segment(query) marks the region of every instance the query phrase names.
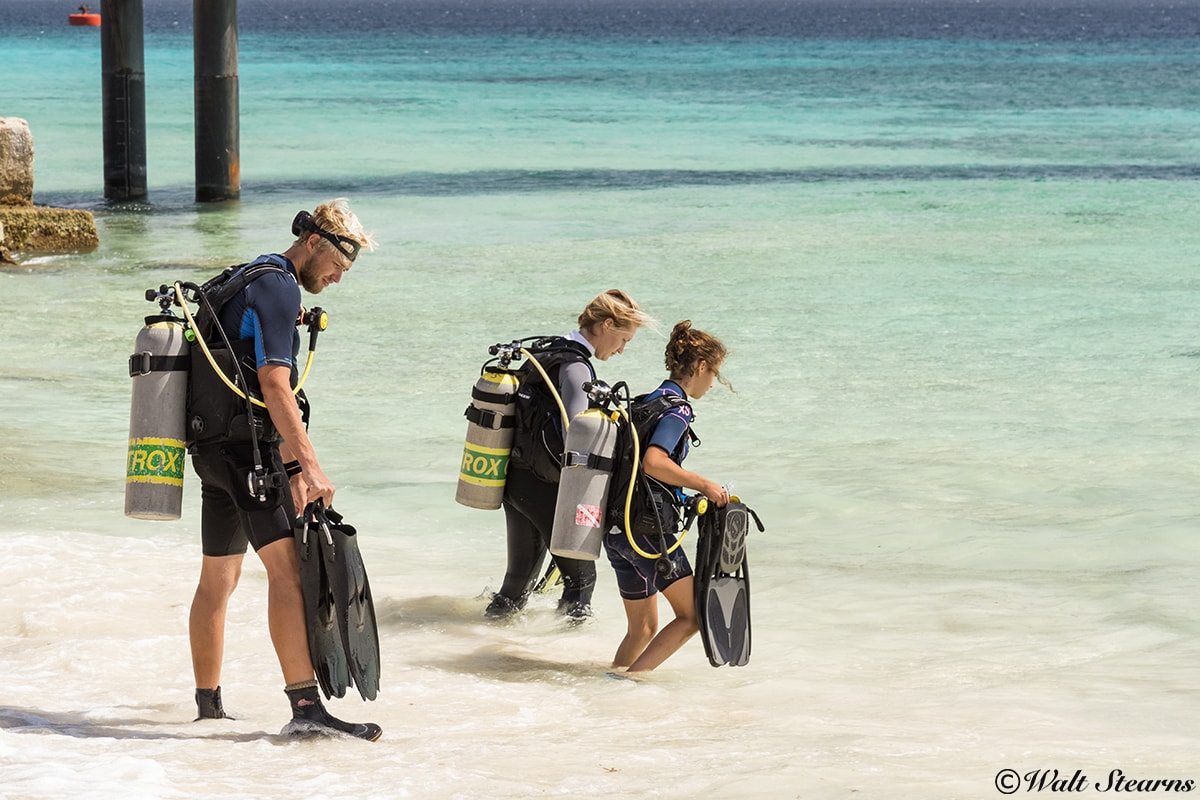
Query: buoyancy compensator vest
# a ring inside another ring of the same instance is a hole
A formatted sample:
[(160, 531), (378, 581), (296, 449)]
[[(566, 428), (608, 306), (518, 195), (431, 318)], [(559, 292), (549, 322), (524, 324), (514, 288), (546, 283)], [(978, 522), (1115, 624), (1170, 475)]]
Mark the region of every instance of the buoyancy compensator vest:
[[(688, 405), (685, 397), (668, 394), (641, 395), (631, 399), (623, 382), (611, 387), (599, 380), (585, 385), (592, 406), (573, 419), (567, 433), (549, 551), (555, 555), (592, 561), (600, 556), (605, 532), (615, 528), (635, 534), (658, 538), (661, 553), (644, 553), (647, 557), (660, 559), (667, 551), (664, 537), (684, 528), (685, 507), (674, 489), (645, 474), (640, 461), (660, 419), (673, 408)], [(694, 445), (700, 443), (689, 425), (687, 433)]]
[[(133, 387), (126, 486), (126, 515), (139, 519), (178, 519), (182, 497), (184, 449), (199, 444), (234, 442), (250, 445), (255, 467), (246, 480), (251, 497), (264, 503), (268, 490), (286, 487), (286, 476), (266, 470), (258, 445), (278, 438), (260, 395), (252, 343), (230, 341), (219, 321), (220, 308), (255, 279), (271, 272), (288, 272), (286, 259), (273, 255), (256, 262), (231, 267), (201, 286), (186, 281), (147, 290), (145, 299), (160, 303), (161, 313), (146, 318), (146, 326), (140, 333), (129, 366)], [(321, 308), (312, 308), (299, 320), (309, 328), (309, 358), (298, 382), (293, 366), (292, 383), (303, 418), (307, 425), (307, 405), (300, 390), (311, 366), (318, 334), (327, 327), (328, 317)], [(188, 311), (187, 301), (200, 306), (195, 317)], [(184, 320), (173, 315), (172, 305), (183, 309)]]
[(560, 478), (566, 431), (570, 422), (557, 389), (561, 369), (566, 364), (580, 362), (587, 364), (592, 381), (596, 376), (589, 360), (590, 355), (585, 345), (560, 337), (539, 340), (524, 350), (529, 359), (516, 371), (519, 384), (516, 397), (516, 426), (510, 463), (515, 467), (528, 469), (545, 482), (556, 483)]
[[(623, 529), (629, 533), (657, 537), (679, 532), (684, 526), (685, 510), (676, 489), (645, 474), (643, 460), (648, 446), (660, 421), (671, 409), (691, 406), (685, 397), (667, 393), (649, 393), (634, 397), (629, 401), (626, 422), (621, 428), (617, 444), (613, 483), (606, 512), (606, 525)], [(701, 441), (689, 423), (686, 433), (693, 447), (699, 446)]]
[[(510, 465), (530, 470), (542, 480), (556, 483), (561, 467), (563, 433), (569, 423), (557, 386), (560, 368), (567, 363), (585, 362), (591, 371), (588, 351), (583, 345), (560, 337), (529, 337), (488, 347), (492, 358), (485, 363), (472, 390), (472, 401), (465, 412), (468, 424), (456, 493), (456, 502), (483, 510), (500, 508)], [(514, 367), (524, 357), (526, 362)]]
[[(195, 290), (201, 305), (194, 318), (194, 330), (208, 348), (193, 347), (187, 410), (189, 446), (234, 442), (245, 443), (252, 437), (257, 441), (267, 443), (277, 441), (279, 437), (261, 400), (261, 390), (258, 382), (254, 340), (246, 338), (231, 339), (219, 322), (220, 309), (255, 280), (269, 273), (289, 273), (279, 257), (268, 256), (263, 260), (229, 268)], [(296, 383), (296, 372), (293, 366), (292, 385)], [(260, 402), (247, 402), (247, 396)]]

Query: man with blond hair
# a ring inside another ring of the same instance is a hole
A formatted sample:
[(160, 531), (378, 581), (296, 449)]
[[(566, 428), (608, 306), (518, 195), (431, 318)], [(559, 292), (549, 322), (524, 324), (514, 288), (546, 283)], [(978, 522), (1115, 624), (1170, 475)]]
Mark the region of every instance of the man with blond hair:
[(321, 702), (310, 653), (298, 558), (292, 530), (296, 512), (317, 499), (330, 506), (336, 489), (319, 464), (295, 391), (300, 340), (301, 288), (315, 295), (341, 280), (362, 249), (373, 249), (374, 243), (343, 199), (337, 199), (297, 214), (291, 229), (296, 239), (284, 253), (263, 255), (233, 273), (229, 280), (243, 287), (215, 309), (200, 308), (197, 331), (213, 349), (228, 345), (232, 362), (245, 365), (242, 371), (251, 394), (260, 397), (266, 411), (246, 412), (246, 402), (221, 383), (205, 358), (194, 358), (188, 418), (193, 438), (192, 463), (201, 480), (203, 561), (188, 621), (199, 719), (226, 717), (219, 692), (228, 600), (237, 585), (247, 547), (252, 546), (267, 570), (269, 628), (296, 724), (284, 729), (298, 733), (337, 732), (373, 741), (382, 734), (375, 723), (348, 723), (331, 716)]

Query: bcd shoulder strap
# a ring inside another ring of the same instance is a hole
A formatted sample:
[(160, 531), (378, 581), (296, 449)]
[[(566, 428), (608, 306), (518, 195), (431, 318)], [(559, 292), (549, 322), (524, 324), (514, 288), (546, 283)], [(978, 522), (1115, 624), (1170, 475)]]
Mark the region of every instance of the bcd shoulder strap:
[[(554, 337), (537, 341), (529, 348), (529, 352), (552, 379), (557, 378), (555, 370), (567, 363), (583, 362), (587, 365), (594, 380), (595, 373), (590, 361), (590, 354), (586, 347), (580, 343), (561, 337)], [(527, 361), (520, 367), (521, 381), (533, 380), (533, 376), (537, 376), (536, 382), (541, 381), (541, 375), (531, 362)]]
[[(269, 273), (280, 273), (291, 274), (272, 255), (259, 260), (242, 264), (230, 266), (201, 286), (198, 293), (208, 301), (201, 303), (197, 322), (204, 328), (201, 332), (208, 342), (213, 334), (212, 325), (216, 323), (221, 311), (225, 304), (248, 286), (252, 282)], [(208, 319), (211, 311), (212, 319)]]
[[(637, 430), (643, 452), (658, 423), (665, 414), (673, 408), (686, 407), (690, 417), (691, 406), (687, 398), (672, 394), (662, 394), (648, 399), (648, 395), (636, 396), (631, 402), (631, 420)], [(702, 442), (689, 423), (686, 431), (692, 446), (699, 446)]]

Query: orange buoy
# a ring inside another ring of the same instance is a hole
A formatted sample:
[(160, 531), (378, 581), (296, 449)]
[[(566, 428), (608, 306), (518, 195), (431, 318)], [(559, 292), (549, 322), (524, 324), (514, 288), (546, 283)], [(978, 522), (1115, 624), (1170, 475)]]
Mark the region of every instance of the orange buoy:
[(85, 5), (81, 5), (77, 13), (71, 13), (68, 17), (69, 24), (73, 26), (100, 26), (101, 22), (101, 18), (100, 14), (90, 13), (90, 6)]

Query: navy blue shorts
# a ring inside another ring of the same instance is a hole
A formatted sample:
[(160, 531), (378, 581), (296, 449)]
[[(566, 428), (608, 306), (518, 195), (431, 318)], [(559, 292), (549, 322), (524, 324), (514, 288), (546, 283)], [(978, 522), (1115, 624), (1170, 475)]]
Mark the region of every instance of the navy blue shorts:
[[(679, 579), (693, 575), (693, 571), (682, 546), (677, 548), (667, 556), (672, 566), (672, 572), (666, 577), (659, 575), (655, 568), (655, 559), (646, 558), (635, 551), (623, 529), (605, 534), (604, 546), (616, 575), (618, 587), (622, 598), (632, 600), (648, 598), (663, 590)], [(661, 553), (658, 538), (635, 534), (633, 538), (642, 551), (653, 554)], [(665, 538), (668, 549), (677, 542), (677, 536), (669, 533)]]

